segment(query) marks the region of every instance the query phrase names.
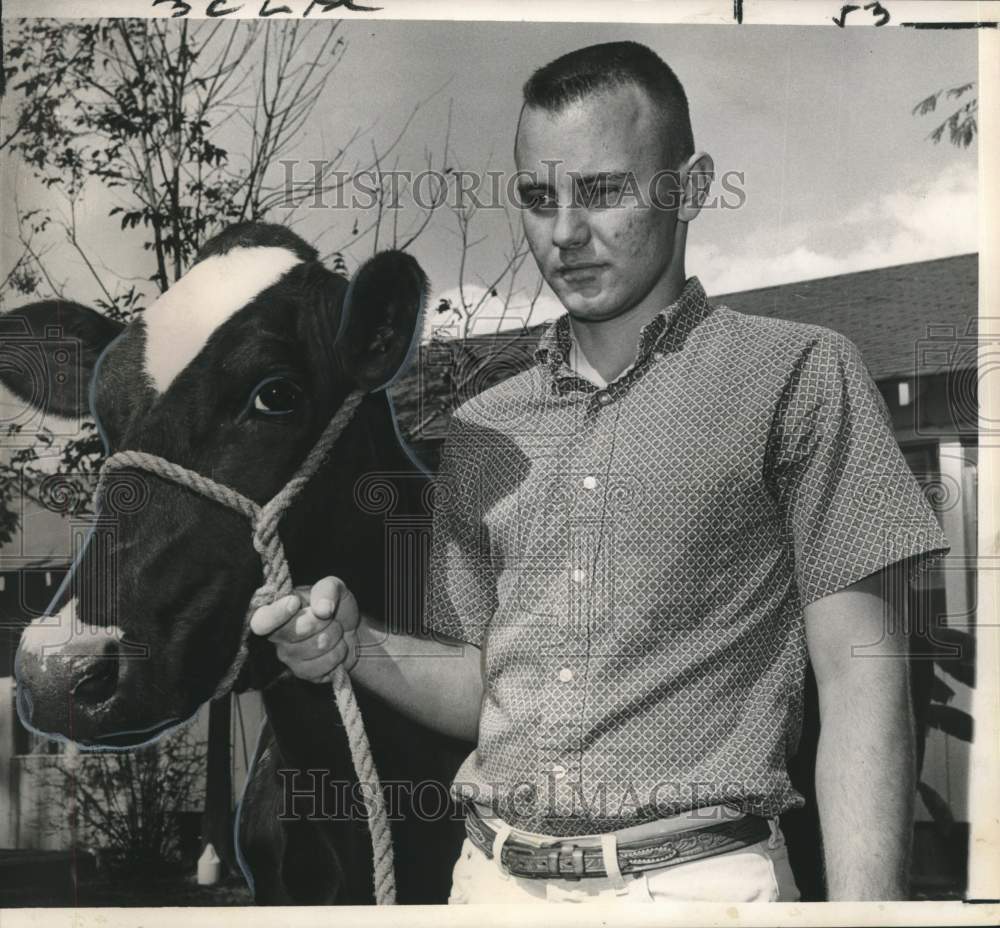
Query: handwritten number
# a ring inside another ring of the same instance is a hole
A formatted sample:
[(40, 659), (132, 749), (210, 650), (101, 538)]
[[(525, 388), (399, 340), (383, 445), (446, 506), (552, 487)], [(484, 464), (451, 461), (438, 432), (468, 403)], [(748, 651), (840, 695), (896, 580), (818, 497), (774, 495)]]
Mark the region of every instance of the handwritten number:
[(154, 8), (165, 3), (171, 3), (172, 12), (171, 17), (175, 18), (187, 16), (191, 12), (191, 8), (190, 4), (181, 0), (153, 0), (153, 6)]
[(890, 18), (889, 12), (877, 1), (865, 5), (864, 9), (872, 11), (872, 17), (883, 17), (874, 24), (878, 27), (882, 26), (889, 22)]
[[(862, 8), (871, 12), (872, 18), (879, 18), (875, 23), (876, 27), (884, 26), (890, 19), (890, 13), (877, 1), (867, 4)], [(844, 28), (847, 16), (860, 8), (858, 5), (850, 4), (845, 4), (841, 9), (839, 17), (833, 17), (832, 20), (838, 27)]]
[(841, 9), (839, 17), (832, 18), (832, 20), (839, 28), (844, 28), (847, 15), (860, 7), (848, 4), (843, 6)]

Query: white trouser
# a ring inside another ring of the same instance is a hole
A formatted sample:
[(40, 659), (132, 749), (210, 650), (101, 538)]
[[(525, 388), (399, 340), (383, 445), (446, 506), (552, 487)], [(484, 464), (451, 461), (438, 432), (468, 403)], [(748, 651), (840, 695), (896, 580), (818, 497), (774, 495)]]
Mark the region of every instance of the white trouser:
[(648, 870), (641, 873), (600, 878), (589, 877), (574, 881), (562, 879), (530, 879), (511, 875), (499, 866), (499, 853), (491, 860), (467, 838), (455, 867), (449, 904), (484, 903), (574, 902), (614, 901), (647, 903), (665, 901), (751, 902), (760, 901), (798, 901), (799, 895), (789, 863), (785, 843), (776, 819), (772, 819), (770, 838), (738, 850), (672, 866)]

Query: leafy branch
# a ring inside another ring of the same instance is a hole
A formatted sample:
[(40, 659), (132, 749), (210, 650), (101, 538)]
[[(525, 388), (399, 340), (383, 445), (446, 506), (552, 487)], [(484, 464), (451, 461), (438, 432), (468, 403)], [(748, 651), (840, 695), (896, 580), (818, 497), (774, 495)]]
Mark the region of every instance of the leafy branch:
[[(968, 148), (976, 136), (978, 128), (977, 120), (978, 106), (978, 98), (974, 97), (953, 112), (927, 135), (935, 144), (939, 143), (947, 130), (950, 143), (958, 147)], [(917, 103), (912, 110), (912, 115), (923, 116), (937, 111), (939, 103), (945, 100), (960, 98), (972, 90), (976, 82), (972, 81), (955, 87), (939, 90)]]

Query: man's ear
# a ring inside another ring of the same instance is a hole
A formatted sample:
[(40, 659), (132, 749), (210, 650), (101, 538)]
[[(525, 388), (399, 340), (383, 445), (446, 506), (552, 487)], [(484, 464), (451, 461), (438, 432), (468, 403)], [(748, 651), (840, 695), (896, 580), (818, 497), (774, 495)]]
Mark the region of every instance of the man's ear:
[(681, 170), (680, 175), (682, 190), (682, 197), (677, 219), (684, 222), (689, 222), (697, 216), (706, 200), (714, 177), (714, 161), (706, 152), (696, 152), (690, 157)]
[(351, 281), (345, 297), (343, 317), (335, 348), (344, 370), (360, 386), (370, 391), (387, 386), (403, 368), (418, 337), (428, 286), (427, 278), (414, 258), (400, 251), (388, 251), (376, 255), (360, 268)]
[(89, 414), (89, 386), (100, 353), (124, 330), (124, 324), (114, 321), (83, 305), (63, 300), (46, 300), (13, 310), (0, 316), (0, 382), (32, 408), (66, 418), (78, 418)]

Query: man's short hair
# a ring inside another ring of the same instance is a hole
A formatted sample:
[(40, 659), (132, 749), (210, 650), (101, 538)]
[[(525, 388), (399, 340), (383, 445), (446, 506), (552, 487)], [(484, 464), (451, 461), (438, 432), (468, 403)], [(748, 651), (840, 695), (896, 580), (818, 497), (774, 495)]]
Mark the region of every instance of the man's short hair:
[(524, 105), (555, 112), (590, 95), (631, 84), (646, 90), (661, 115), (664, 129), (664, 152), (668, 168), (678, 168), (695, 152), (687, 99), (682, 85), (670, 67), (648, 47), (632, 40), (592, 45), (566, 54), (535, 71), (523, 86)]

